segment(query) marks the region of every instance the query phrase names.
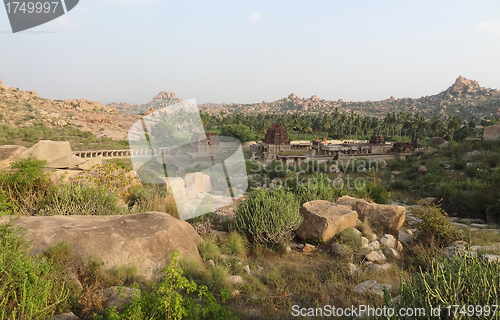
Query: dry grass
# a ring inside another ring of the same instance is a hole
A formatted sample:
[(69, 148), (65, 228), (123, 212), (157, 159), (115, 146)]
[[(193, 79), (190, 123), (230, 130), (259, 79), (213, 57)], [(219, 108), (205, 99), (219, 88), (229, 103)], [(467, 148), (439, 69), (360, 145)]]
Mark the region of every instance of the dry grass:
[(361, 225), (359, 227), (360, 231), (361, 231), (363, 236), (369, 239), (375, 234), (376, 235), (370, 223), (366, 218)]
[[(282, 319), (290, 319), (291, 309), (294, 304), (305, 307), (321, 307), (328, 304), (338, 307), (348, 307), (352, 305), (381, 303), (383, 298), (357, 294), (351, 290), (355, 285), (366, 280), (375, 280), (381, 283), (391, 284), (395, 288), (393, 292), (398, 292), (400, 271), (396, 266), (388, 272), (372, 274), (362, 272), (356, 276), (350, 276), (347, 261), (337, 259), (324, 252), (316, 252), (308, 255), (298, 251), (283, 255), (269, 252), (256, 257), (252, 257), (251, 265), (255, 271), (255, 277), (241, 288), (241, 295), (233, 299), (232, 303), (234, 307), (245, 304), (247, 309), (251, 307), (258, 307), (260, 312), (265, 318)], [(258, 270), (257, 265), (263, 269)]]
[(472, 245), (479, 245), (481, 246), (490, 244), (500, 242), (500, 234), (499, 234), (494, 231), (477, 230), (475, 231), (469, 231), (468, 236), (469, 234), (470, 240)]
[(174, 197), (172, 193), (170, 193), (165, 196), (158, 194), (153, 194), (149, 196), (146, 201), (132, 207), (130, 211), (131, 214), (141, 213), (150, 211), (165, 212), (178, 219), (180, 219), (180, 216), (176, 206)]

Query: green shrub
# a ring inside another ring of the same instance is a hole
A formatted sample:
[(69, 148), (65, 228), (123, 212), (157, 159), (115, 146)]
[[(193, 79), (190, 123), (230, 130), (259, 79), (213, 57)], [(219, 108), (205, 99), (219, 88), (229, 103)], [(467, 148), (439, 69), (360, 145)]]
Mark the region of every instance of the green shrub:
[(247, 199), (238, 207), (235, 220), (235, 226), (241, 233), (246, 235), (249, 240), (256, 244), (269, 245), (283, 244), (287, 241), (291, 240), (291, 232), (299, 226), (303, 219), (299, 212), (299, 204), (292, 193), (286, 192), (283, 188), (271, 190), (258, 189), (251, 193)]
[(388, 167), (393, 171), (400, 171), (404, 170), (407, 166), (407, 161), (399, 159), (395, 160), (388, 163)]
[(225, 266), (217, 265), (211, 270), (211, 271), (208, 277), (208, 282), (207, 284), (209, 289), (214, 292), (221, 292), (229, 287), (229, 283), (227, 279), (228, 275), (228, 271), (223, 267)]
[(238, 256), (244, 256), (246, 253), (246, 243), (244, 238), (238, 233), (234, 231), (232, 232), (231, 232), (227, 240), (222, 247), (222, 251), (227, 254)]
[(500, 164), (500, 152), (488, 152), (485, 157), (485, 161), (488, 166), (491, 167), (498, 167)]
[(264, 169), (264, 170), (263, 174), (267, 174), (269, 179), (272, 180), (276, 178), (282, 178), (286, 177), (286, 165), (285, 165), (280, 161), (271, 161)]
[(410, 182), (406, 180), (397, 179), (399, 180), (392, 181), (389, 185), (389, 189), (394, 190), (408, 190), (409, 185), (410, 187)]
[(362, 199), (363, 198), (368, 198), (372, 199), (375, 203), (382, 204), (387, 204), (392, 194), (392, 193), (387, 191), (385, 187), (381, 184), (375, 184), (369, 181), (365, 181), (365, 187), (359, 190), (358, 189), (358, 194), (360, 194)]
[(213, 238), (207, 238), (203, 241), (201, 241), (198, 245), (198, 249), (202, 258), (204, 261), (211, 260), (217, 261), (220, 258), (221, 254), (220, 250), (215, 241)]
[(132, 178), (133, 177), (128, 176), (126, 171), (114, 164), (108, 164), (104, 165), (96, 165), (89, 171), (77, 177), (75, 180), (90, 182), (101, 188), (105, 189), (116, 194), (122, 199), (126, 201), (131, 196), (131, 188), (139, 186), (141, 184)]
[(353, 229), (355, 228), (348, 228), (336, 235), (334, 239), (336, 243), (338, 243), (342, 244), (355, 251), (359, 250), (361, 248), (362, 244), (361, 236)]
[[(421, 317), (412, 316), (412, 319), (429, 319), (430, 307), (436, 307), (441, 306), (441, 319), (498, 319), (498, 309), (493, 317), (494, 305), (498, 305), (498, 296), (500, 292), (500, 263), (485, 263), (480, 257), (458, 257), (440, 262), (436, 260), (426, 272), (417, 273), (407, 280), (401, 280), (401, 302), (395, 303), (386, 295), (386, 303), (397, 310), (401, 308), (425, 308), (426, 315)], [(398, 316), (396, 311), (394, 317), (384, 317), (384, 319), (408, 319)], [(485, 313), (485, 306), (489, 306), (489, 313)], [(451, 309), (446, 307), (451, 305)], [(464, 306), (464, 310), (460, 309)]]
[(39, 256), (31, 257), (28, 253), (28, 245), (21, 237), (16, 235), (17, 230), (8, 225), (0, 225), (0, 319), (45, 319), (54, 314), (59, 304), (67, 298), (68, 292), (64, 285), (58, 286), (59, 282), (55, 274), (51, 262)]
[(0, 216), (5, 215), (9, 215), (13, 214), (13, 206), (12, 202), (8, 199), (2, 190), (0, 188)]
[(110, 215), (120, 213), (119, 202), (119, 198), (114, 194), (102, 188), (88, 184), (81, 185), (73, 184), (66, 184), (61, 187), (51, 195), (51, 197), (45, 207), (40, 210), (38, 214), (47, 216), (50, 215)]
[[(152, 284), (151, 290), (142, 290), (140, 296), (134, 296), (130, 303), (126, 304), (122, 312), (117, 312), (115, 308), (110, 308), (106, 310), (104, 316), (94, 315), (93, 320), (136, 320), (149, 319), (154, 320), (167, 319), (178, 320), (182, 319), (217, 320), (234, 320), (238, 319), (231, 313), (228, 306), (221, 306), (213, 295), (206, 286), (197, 286), (195, 282), (189, 280), (183, 276), (183, 271), (178, 264), (177, 259), (179, 255), (178, 250), (171, 255), (170, 263), (164, 271), (165, 275), (164, 279), (158, 284)], [(220, 292), (219, 297), (224, 304), (231, 295), (227, 289)]]
[[(7, 173), (0, 173), (0, 207), (9, 208), (8, 211), (27, 215), (31, 215), (36, 213), (47, 197), (53, 190), (51, 181), (47, 173), (43, 170), (46, 162), (32, 158), (18, 160), (11, 165), (12, 171)], [(6, 208), (2, 211), (7, 212)]]
[(449, 246), (454, 240), (463, 240), (465, 236), (462, 231), (457, 229), (452, 226), (446, 217), (448, 215), (437, 204), (428, 204), (424, 201), (421, 201), (419, 207), (415, 207), (410, 209), (413, 214), (421, 219), (421, 220), (416, 227), (416, 238), (425, 244), (430, 244), (434, 241), (437, 246)]
[(453, 210), (459, 213), (465, 214), (471, 217), (481, 217), (488, 206), (496, 202), (499, 188), (490, 180), (493, 175), (489, 171), (487, 177), (488, 178), (468, 178), (461, 180), (456, 180), (444, 181), (437, 183), (433, 194), (437, 197), (443, 199), (443, 205), (448, 211)]
[(345, 185), (336, 185), (334, 181), (333, 184), (329, 179), (327, 175), (323, 174), (316, 173), (307, 184), (301, 184), (296, 180), (292, 185), (298, 185), (298, 188), (292, 190), (294, 194), (300, 205), (309, 201), (318, 200), (324, 200), (334, 202), (343, 195), (348, 195), (350, 194)]

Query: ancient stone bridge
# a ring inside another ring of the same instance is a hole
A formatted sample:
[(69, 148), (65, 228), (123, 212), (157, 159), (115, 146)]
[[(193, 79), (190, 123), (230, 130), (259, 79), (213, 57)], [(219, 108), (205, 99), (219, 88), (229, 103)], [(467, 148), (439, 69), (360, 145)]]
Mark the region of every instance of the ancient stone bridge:
[(121, 158), (134, 156), (138, 156), (151, 155), (155, 156), (163, 154), (169, 154), (169, 148), (159, 148), (157, 149), (129, 149), (107, 150), (97, 150), (77, 151), (73, 151), (73, 155), (77, 156), (81, 158), (92, 158), (100, 156), (104, 158)]

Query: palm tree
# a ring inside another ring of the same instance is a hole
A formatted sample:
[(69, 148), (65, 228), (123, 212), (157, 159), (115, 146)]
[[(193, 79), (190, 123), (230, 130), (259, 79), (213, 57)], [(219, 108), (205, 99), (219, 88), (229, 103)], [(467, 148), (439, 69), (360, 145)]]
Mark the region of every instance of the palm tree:
[(353, 125), (355, 129), (356, 137), (357, 139), (358, 135), (358, 134), (362, 127), (362, 124), (361, 119), (359, 115), (357, 115), (353, 122)]
[(432, 121), (430, 125), (431, 128), (434, 133), (434, 137), (439, 136), (438, 134), (440, 130), (443, 126), (443, 122), (439, 119), (436, 116)]
[(332, 113), (332, 117), (335, 124), (336, 130), (336, 134), (338, 137), (338, 125), (340, 117), (340, 114), (338, 110), (338, 107), (336, 107), (334, 112)]
[(340, 123), (342, 126), (341, 133), (344, 133), (344, 126), (347, 120), (347, 117), (345, 113), (342, 113), (340, 117)]
[(331, 125), (331, 122), (330, 117), (326, 114), (325, 113), (321, 121), (321, 125), (327, 132), (330, 127)]
[(456, 130), (460, 129), (461, 120), (458, 116), (454, 115), (449, 119), (447, 127), (451, 134), (451, 141), (453, 141), (453, 136)]

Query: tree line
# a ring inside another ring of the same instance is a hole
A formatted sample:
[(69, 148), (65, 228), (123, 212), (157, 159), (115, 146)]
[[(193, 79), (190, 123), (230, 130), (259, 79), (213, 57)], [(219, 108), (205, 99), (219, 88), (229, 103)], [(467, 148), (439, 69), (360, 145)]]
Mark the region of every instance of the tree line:
[(473, 116), (464, 120), (458, 115), (453, 115), (444, 120), (437, 117), (429, 119), (418, 113), (414, 114), (402, 112), (387, 113), (383, 118), (372, 117), (354, 112), (342, 112), (336, 108), (332, 113), (321, 115), (311, 114), (301, 115), (297, 113), (289, 114), (225, 114), (222, 110), (219, 114), (213, 115), (201, 112), (202, 122), (206, 130), (237, 138), (244, 142), (261, 140), (270, 126), (276, 122), (281, 123), (287, 129), (291, 140), (308, 140), (317, 137), (321, 138), (325, 136), (332, 139), (344, 139), (351, 138), (366, 139), (375, 134), (380, 135), (395, 141), (410, 141), (413, 137), (422, 139), (434, 137), (440, 137), (450, 141), (460, 141), (468, 137), (481, 136), (484, 127), (500, 123), (500, 117), (495, 116), (479, 118)]

